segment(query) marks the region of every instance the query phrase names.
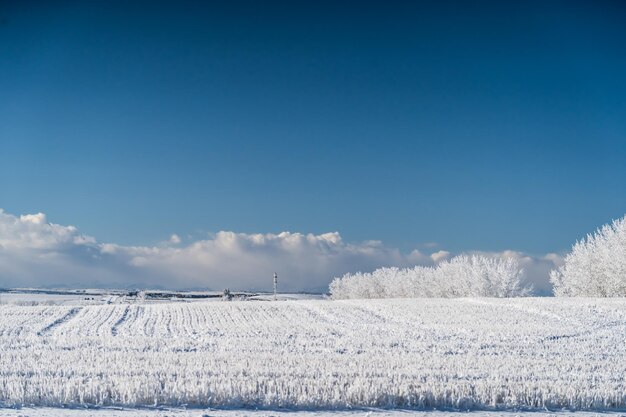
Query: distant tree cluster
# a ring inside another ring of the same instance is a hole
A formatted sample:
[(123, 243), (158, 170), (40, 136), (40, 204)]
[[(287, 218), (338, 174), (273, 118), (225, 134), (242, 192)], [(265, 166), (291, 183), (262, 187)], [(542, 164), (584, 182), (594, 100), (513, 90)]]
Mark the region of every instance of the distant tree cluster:
[(564, 265), (551, 273), (551, 281), (554, 287), (555, 296), (617, 297), (626, 297), (626, 216), (609, 224), (599, 229), (594, 233), (579, 241), (573, 247), (571, 253), (567, 255), (564, 261)]
[(330, 285), (331, 296), (335, 299), (380, 298), (447, 297), (514, 297), (528, 295), (532, 288), (522, 285), (522, 270), (514, 258), (490, 258), (483, 256), (472, 256), (460, 255), (448, 261), (444, 261), (433, 267), (393, 268), (381, 268), (369, 273), (347, 274), (340, 278), (335, 278)]

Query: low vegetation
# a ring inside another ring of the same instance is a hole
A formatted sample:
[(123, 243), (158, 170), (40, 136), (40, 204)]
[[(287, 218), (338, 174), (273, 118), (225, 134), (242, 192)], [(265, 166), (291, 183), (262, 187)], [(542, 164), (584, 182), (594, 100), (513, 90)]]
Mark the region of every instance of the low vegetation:
[(476, 409), (626, 409), (626, 346), (626, 299), (519, 298), (515, 299), (466, 298), (460, 299), (305, 301), (174, 302), (106, 305), (30, 306), (0, 305), (0, 406), (163, 406), (314, 409), (343, 409), (355, 407), (386, 407)]

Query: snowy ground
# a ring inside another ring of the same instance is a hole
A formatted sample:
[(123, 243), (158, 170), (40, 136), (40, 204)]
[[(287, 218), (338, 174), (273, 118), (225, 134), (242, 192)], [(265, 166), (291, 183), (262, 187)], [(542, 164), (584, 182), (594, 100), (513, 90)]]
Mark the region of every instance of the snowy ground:
[[(36, 408), (0, 409), (0, 415), (95, 415), (99, 416), (174, 415), (281, 415), (290, 416), (325, 415), (323, 410), (368, 407), (430, 409), (546, 409), (626, 410), (626, 299), (569, 299), (537, 298), (533, 299), (422, 299), (333, 301), (329, 300), (139, 303), (89, 305), (79, 302), (62, 306), (0, 304), (0, 404), (6, 407), (28, 405)], [(46, 409), (36, 407), (83, 405), (137, 407), (146, 406), (195, 407), (197, 411), (171, 411)], [(272, 409), (322, 410), (318, 412), (251, 412), (255, 406)], [(246, 408), (242, 411), (202, 411), (207, 407)], [(331, 415), (366, 415), (362, 411)]]
[(566, 412), (562, 411), (554, 413), (538, 412), (527, 413), (505, 412), (485, 412), (481, 411), (467, 412), (455, 412), (429, 411), (425, 412), (404, 410), (385, 410), (375, 409), (348, 411), (267, 411), (245, 410), (216, 410), (212, 409), (198, 410), (167, 409), (163, 410), (129, 409), (113, 409), (109, 408), (93, 409), (66, 409), (42, 407), (38, 408), (25, 408), (19, 409), (0, 409), (0, 417), (86, 417), (90, 416), (99, 417), (216, 417), (349, 417), (482, 417), (515, 417), (519, 416), (528, 417), (626, 417), (626, 413), (614, 412), (595, 413), (591, 412)]
[[(100, 304), (143, 303), (178, 302), (223, 301), (223, 292), (209, 291), (161, 291), (155, 290), (142, 292), (125, 290), (95, 289), (81, 289), (77, 290), (59, 289), (45, 289), (25, 288), (23, 289), (0, 290), (0, 304), (19, 305), (25, 306), (30, 305), (87, 305)], [(274, 296), (268, 293), (233, 292), (233, 300), (264, 301), (273, 300)], [(279, 293), (276, 299), (281, 300), (325, 299), (326, 295), (318, 294), (296, 293)]]

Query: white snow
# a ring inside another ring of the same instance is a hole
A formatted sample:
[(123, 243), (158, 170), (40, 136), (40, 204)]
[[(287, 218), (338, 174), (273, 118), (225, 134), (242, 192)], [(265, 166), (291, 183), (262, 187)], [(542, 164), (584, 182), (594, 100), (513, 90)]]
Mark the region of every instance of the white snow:
[[(0, 304), (0, 406), (36, 406), (29, 415), (37, 415), (44, 406), (136, 406), (261, 408), (315, 411), (356, 407), (542, 410), (549, 409), (617, 410), (626, 408), (626, 299), (521, 298), (517, 299), (464, 298), (460, 299), (402, 299), (329, 301), (325, 300), (145, 303), (98, 305), (27, 306)], [(2, 413), (15, 413), (21, 410), (3, 409)]]
[(26, 407), (19, 409), (0, 409), (0, 417), (85, 417), (89, 416), (100, 417), (168, 417), (172, 416), (179, 417), (312, 417), (447, 417), (515, 417), (519, 416), (540, 417), (626, 417), (626, 413), (612, 412), (595, 413), (591, 412), (574, 412), (561, 411), (552, 413), (540, 412), (527, 413), (519, 412), (461, 412), (397, 410), (370, 409), (339, 411), (306, 411), (229, 409), (225, 410), (215, 409), (197, 409), (189, 410), (173, 408), (157, 409), (153, 410), (149, 409), (108, 408), (82, 409), (78, 408), (70, 409), (43, 407), (34, 408), (30, 407)]

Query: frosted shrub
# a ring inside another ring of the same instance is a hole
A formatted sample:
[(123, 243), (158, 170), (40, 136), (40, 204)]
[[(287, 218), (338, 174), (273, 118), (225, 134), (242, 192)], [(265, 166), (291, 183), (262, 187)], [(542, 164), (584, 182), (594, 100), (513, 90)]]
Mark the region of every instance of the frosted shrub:
[(555, 295), (560, 296), (613, 297), (626, 297), (626, 216), (598, 229), (595, 233), (588, 235), (573, 246), (571, 253), (566, 256), (563, 266), (551, 272), (551, 281), (554, 286)]
[(461, 255), (450, 260), (442, 262), (435, 267), (391, 268), (381, 268), (369, 273), (347, 274), (340, 278), (335, 278), (330, 285), (330, 293), (334, 299), (369, 298), (453, 297), (512, 297), (528, 295), (530, 288), (522, 285), (522, 270), (514, 258), (490, 258), (483, 256), (471, 256)]

